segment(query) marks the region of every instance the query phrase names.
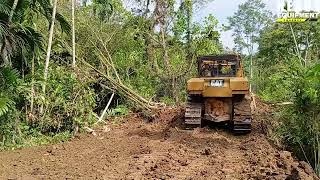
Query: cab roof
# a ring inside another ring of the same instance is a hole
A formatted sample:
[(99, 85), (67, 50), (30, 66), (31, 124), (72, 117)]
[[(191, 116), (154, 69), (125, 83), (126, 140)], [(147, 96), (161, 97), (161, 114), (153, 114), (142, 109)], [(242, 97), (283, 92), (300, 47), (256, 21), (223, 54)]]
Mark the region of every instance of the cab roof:
[(214, 55), (200, 56), (198, 57), (198, 61), (209, 61), (207, 60), (216, 61), (224, 61), (222, 60), (231, 61), (240, 61), (241, 59), (240, 55), (234, 54), (224, 54), (222, 55)]

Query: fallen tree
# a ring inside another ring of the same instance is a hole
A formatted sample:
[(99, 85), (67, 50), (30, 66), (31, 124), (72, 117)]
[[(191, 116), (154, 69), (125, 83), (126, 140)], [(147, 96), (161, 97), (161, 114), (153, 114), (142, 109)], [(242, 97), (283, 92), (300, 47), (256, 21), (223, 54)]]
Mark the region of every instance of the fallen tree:
[[(96, 77), (97, 76), (101, 79), (100, 83), (99, 83), (102, 88), (117, 92), (121, 95), (128, 99), (132, 102), (139, 108), (147, 111), (153, 114), (155, 113), (155, 110), (160, 108), (164, 106), (164, 104), (158, 103), (153, 102), (152, 99), (148, 100), (140, 95), (132, 89), (125, 85), (121, 79), (117, 70), (114, 64), (111, 56), (105, 44), (101, 39), (102, 38), (96, 38), (98, 39), (101, 46), (103, 47), (103, 52), (101, 49), (97, 48), (98, 52), (97, 55), (99, 58), (100, 63), (101, 63), (99, 68), (93, 65), (82, 59), (79, 60), (87, 67), (96, 73)], [(96, 44), (91, 41), (91, 43), (95, 45)]]

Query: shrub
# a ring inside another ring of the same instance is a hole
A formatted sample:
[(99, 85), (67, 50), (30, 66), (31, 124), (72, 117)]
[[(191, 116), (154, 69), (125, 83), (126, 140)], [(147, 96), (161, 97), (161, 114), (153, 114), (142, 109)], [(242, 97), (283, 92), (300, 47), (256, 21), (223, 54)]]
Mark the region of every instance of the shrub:
[[(44, 83), (41, 79), (35, 85), (37, 94), (34, 97), (34, 111), (29, 115), (28, 120), (31, 122), (32, 126), (40, 128), (42, 132), (50, 132), (71, 131), (80, 126), (80, 127), (85, 124), (90, 124), (93, 120), (93, 109), (95, 105), (95, 93), (90, 87), (90, 82), (85, 79), (80, 79), (74, 71), (74, 70), (65, 66), (51, 65), (49, 73), (50, 72), (46, 88), (46, 94), (43, 94), (41, 88), (41, 84)], [(26, 83), (24, 87), (20, 89), (27, 101), (31, 103), (31, 92), (26, 90), (31, 89), (30, 83)], [(42, 75), (42, 71), (38, 71), (40, 77)], [(43, 105), (43, 112), (40, 111)]]
[[(31, 91), (32, 87), (32, 79), (26, 75), (25, 79), (20, 78), (18, 73), (14, 70), (5, 68), (0, 69), (2, 87), (6, 87), (0, 93), (0, 147), (13, 147), (26, 146), (51, 142), (56, 142), (60, 140), (64, 140), (70, 136), (72, 132), (77, 130), (83, 126), (92, 124), (95, 118), (93, 111), (95, 105), (95, 93), (90, 87), (90, 82), (86, 79), (81, 78), (81, 74), (76, 74), (74, 70), (67, 66), (63, 65), (57, 65), (53, 64), (50, 68), (47, 83), (46, 94), (42, 94), (42, 84), (44, 83), (42, 79), (43, 71), (40, 69), (35, 72), (34, 89), (34, 95)], [(32, 99), (34, 100), (33, 107), (31, 111), (31, 105)], [(43, 112), (40, 111), (43, 107)]]
[(320, 174), (320, 106), (320, 65), (316, 65), (300, 77), (295, 79), (294, 87), (290, 88), (294, 91), (294, 105), (284, 109), (282, 113), (282, 126), (277, 130), (282, 136), (284, 141), (289, 147), (293, 149), (299, 157), (304, 159), (308, 161), (314, 168), (317, 174)]

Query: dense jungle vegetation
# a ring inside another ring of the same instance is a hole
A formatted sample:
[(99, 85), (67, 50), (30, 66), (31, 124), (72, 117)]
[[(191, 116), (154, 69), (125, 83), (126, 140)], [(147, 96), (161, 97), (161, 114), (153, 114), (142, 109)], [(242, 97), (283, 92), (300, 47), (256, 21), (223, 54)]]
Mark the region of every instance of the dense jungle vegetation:
[[(0, 149), (12, 148), (42, 144), (66, 140), (84, 127), (96, 125), (100, 121), (111, 116), (126, 114), (130, 111), (140, 111), (146, 114), (155, 106), (160, 104), (175, 105), (183, 104), (186, 97), (185, 86), (188, 79), (196, 74), (196, 57), (200, 55), (230, 53), (230, 50), (225, 50), (221, 43), (218, 21), (213, 15), (209, 15), (201, 22), (194, 22), (194, 14), (206, 5), (211, 0), (136, 0), (132, 1), (120, 0), (111, 0), (75, 1), (73, 7), (71, 1), (63, 0), (1, 0), (0, 5), (0, 86)], [(249, 0), (240, 6), (237, 12), (228, 19), (229, 23), (224, 26), (223, 30), (233, 30), (236, 47), (233, 51), (242, 54), (246, 67), (246, 75), (251, 79), (252, 91), (265, 101), (275, 103), (292, 101), (292, 105), (284, 106), (274, 115), (279, 119), (272, 135), (297, 154), (301, 158), (309, 162), (319, 175), (320, 171), (320, 54), (320, 22), (290, 23), (273, 23), (273, 15), (267, 11), (261, 0)], [(100, 117), (111, 97), (114, 97), (109, 108), (104, 117)], [(71, 13), (74, 6), (74, 17)]]

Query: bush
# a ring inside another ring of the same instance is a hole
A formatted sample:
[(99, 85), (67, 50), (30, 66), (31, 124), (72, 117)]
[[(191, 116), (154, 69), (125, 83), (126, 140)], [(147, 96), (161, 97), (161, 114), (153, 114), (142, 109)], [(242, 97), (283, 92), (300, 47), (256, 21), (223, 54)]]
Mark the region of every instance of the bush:
[(296, 78), (300, 77), (302, 73), (303, 69), (300, 65), (293, 63), (289, 64), (291, 65), (285, 64), (278, 64), (273, 66), (267, 67), (258, 67), (260, 71), (256, 70), (255, 74), (256, 74), (255, 78), (254, 78), (252, 83), (256, 88), (258, 95), (264, 100), (270, 102), (277, 102), (292, 101), (294, 94), (292, 88), (296, 82)]
[[(25, 79), (21, 79), (16, 71), (9, 69), (1, 69), (2, 83), (6, 86), (5, 91), (0, 91), (0, 147), (13, 147), (26, 146), (51, 142), (56, 142), (60, 140), (64, 140), (70, 136), (73, 131), (77, 130), (83, 126), (92, 124), (96, 118), (93, 113), (93, 109), (96, 105), (95, 100), (95, 93), (90, 87), (90, 81), (81, 78), (81, 75), (77, 75), (74, 70), (67, 66), (52, 64), (49, 70), (49, 75), (46, 88), (46, 94), (42, 94), (43, 74), (43, 70), (40, 69), (35, 72), (34, 93), (32, 97), (32, 80), (27, 75)], [(31, 111), (31, 105), (32, 99), (34, 100), (33, 107)], [(43, 112), (41, 114), (41, 108), (43, 108)]]
[(294, 91), (294, 105), (284, 109), (281, 116), (282, 120), (282, 126), (278, 130), (279, 134), (281, 134), (286, 145), (288, 145), (299, 157), (304, 159), (308, 161), (314, 168), (317, 174), (320, 174), (320, 106), (320, 65), (316, 65), (300, 77), (295, 79), (294, 84), (290, 89)]
[(15, 143), (19, 141), (19, 136), (20, 132), (18, 126), (20, 119), (20, 114), (17, 108), (21, 107), (21, 98), (16, 92), (16, 88), (20, 85), (19, 74), (17, 70), (7, 67), (2, 67), (0, 70), (0, 84), (1, 88), (0, 95), (0, 146), (6, 143)]
[[(42, 93), (41, 86), (44, 82), (40, 80), (36, 85), (37, 88), (34, 102), (35, 110), (30, 115), (28, 119), (33, 125), (31, 126), (40, 128), (42, 132), (50, 132), (71, 131), (80, 126), (80, 127), (85, 124), (90, 124), (93, 120), (93, 109), (95, 105), (95, 93), (90, 87), (90, 83), (85, 79), (81, 79), (75, 74), (73, 69), (63, 66), (51, 65), (49, 72), (50, 72), (46, 88), (46, 94)], [(26, 90), (31, 89), (30, 83), (27, 83), (26, 86), (20, 89), (21, 93), (23, 93), (27, 101), (31, 103), (31, 93), (24, 93)], [(39, 76), (42, 75), (42, 71), (39, 71)], [(42, 107), (43, 105), (43, 113), (40, 112)]]

